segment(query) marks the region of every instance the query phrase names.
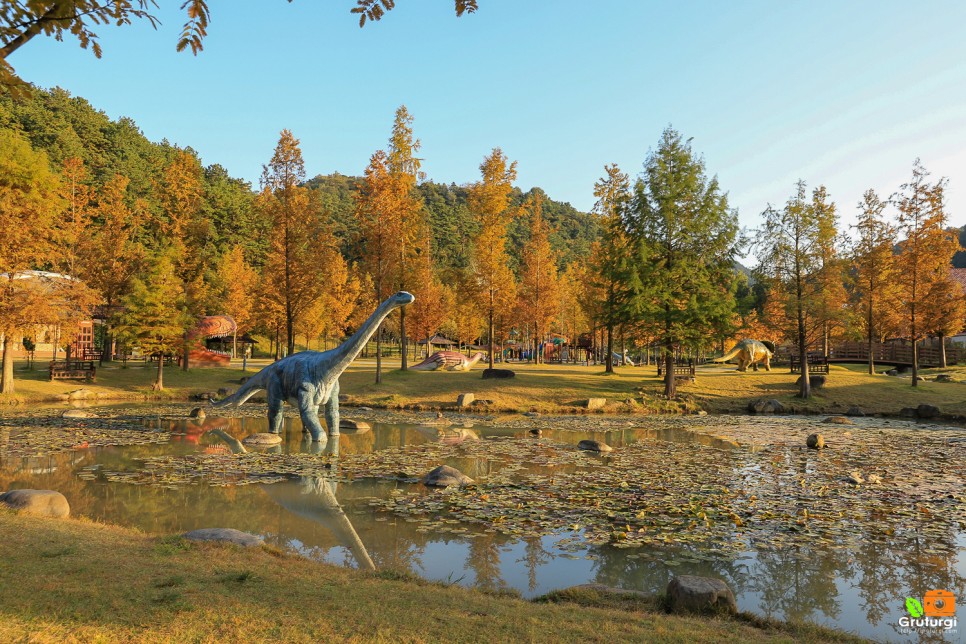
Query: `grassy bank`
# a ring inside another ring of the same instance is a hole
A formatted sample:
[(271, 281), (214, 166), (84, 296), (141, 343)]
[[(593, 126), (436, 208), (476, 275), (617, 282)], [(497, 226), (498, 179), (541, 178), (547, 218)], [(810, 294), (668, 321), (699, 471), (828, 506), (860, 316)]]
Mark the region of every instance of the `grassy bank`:
[[(860, 365), (831, 367), (827, 385), (806, 402), (797, 398), (796, 376), (785, 369), (740, 373), (731, 364), (699, 367), (695, 383), (684, 382), (679, 386), (680, 402), (662, 399), (663, 385), (654, 367), (619, 367), (614, 375), (605, 375), (602, 366), (510, 364), (517, 377), (506, 380), (481, 380), (481, 368), (470, 372), (403, 372), (396, 369), (385, 369), (382, 384), (374, 384), (374, 362), (361, 360), (353, 364), (341, 378), (341, 389), (350, 404), (392, 408), (451, 409), (460, 393), (469, 392), (490, 403), (474, 409), (498, 412), (520, 412), (567, 413), (584, 411), (587, 398), (606, 398), (605, 411), (628, 413), (655, 413), (705, 410), (711, 413), (744, 412), (750, 399), (775, 398), (794, 411), (814, 413), (841, 413), (854, 404), (869, 412), (896, 414), (900, 409), (925, 403), (936, 405), (948, 414), (966, 414), (966, 383), (966, 367), (952, 367), (942, 371), (950, 374), (955, 382), (924, 382), (914, 389), (908, 378), (866, 374)], [(227, 369), (165, 369), (165, 392), (152, 392), (155, 368), (111, 366), (99, 369), (96, 384), (73, 381), (48, 382), (46, 371), (17, 369), (17, 394), (0, 397), (0, 402), (33, 403), (54, 401), (79, 388), (86, 388), (102, 399), (187, 399), (191, 394), (216, 391), (223, 387), (237, 388), (242, 372), (239, 364)], [(259, 361), (249, 365), (249, 375), (269, 362)], [(927, 370), (922, 373), (928, 377), (939, 370)], [(396, 361), (387, 361), (389, 367), (396, 367)]]
[(393, 573), (364, 573), (314, 562), (269, 549), (190, 543), (176, 537), (156, 537), (82, 520), (49, 520), (0, 511), (0, 587), (4, 588), (4, 600), (0, 609), (0, 641), (333, 641), (664, 641), (668, 642), (829, 641), (855, 641), (847, 636), (810, 626), (799, 627), (768, 623), (744, 615), (737, 619), (685, 617), (662, 614), (654, 600), (598, 597), (592, 592), (558, 595), (553, 602), (530, 602), (504, 595), (490, 595), (453, 586), (431, 584)]

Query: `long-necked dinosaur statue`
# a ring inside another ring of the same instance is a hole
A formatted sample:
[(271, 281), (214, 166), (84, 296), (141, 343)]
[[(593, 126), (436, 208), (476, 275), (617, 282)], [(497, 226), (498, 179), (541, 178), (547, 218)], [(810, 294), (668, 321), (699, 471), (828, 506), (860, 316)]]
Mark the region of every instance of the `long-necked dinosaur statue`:
[(284, 401), (298, 406), (303, 426), (316, 442), (327, 440), (318, 415), (320, 406), (324, 405), (328, 436), (339, 435), (339, 377), (363, 348), (385, 318), (395, 309), (412, 303), (415, 298), (409, 292), (400, 291), (384, 301), (356, 332), (340, 346), (325, 352), (307, 351), (296, 353), (266, 367), (253, 376), (233, 395), (211, 404), (216, 407), (241, 405), (261, 389), (267, 391), (269, 428), (270, 433), (280, 433), (283, 418), (282, 405)]
[(472, 357), (468, 357), (461, 353), (456, 351), (437, 351), (427, 358), (418, 364), (410, 367), (413, 370), (431, 370), (468, 371), (485, 355), (481, 352), (475, 353)]
[(774, 356), (775, 345), (768, 341), (760, 341), (752, 339), (745, 339), (738, 342), (731, 350), (721, 357), (711, 361), (714, 362), (726, 362), (736, 357), (738, 358), (738, 371), (746, 372), (748, 365), (752, 366), (754, 371), (758, 371), (758, 363), (762, 362), (766, 371), (770, 371), (770, 359)]

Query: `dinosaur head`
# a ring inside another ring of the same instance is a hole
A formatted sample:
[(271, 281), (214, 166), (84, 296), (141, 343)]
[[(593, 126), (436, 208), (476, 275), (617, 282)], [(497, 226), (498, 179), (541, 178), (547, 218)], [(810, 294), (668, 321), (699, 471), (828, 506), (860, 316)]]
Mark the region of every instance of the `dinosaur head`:
[(404, 306), (412, 303), (416, 299), (412, 294), (405, 291), (399, 291), (390, 298), (390, 301), (396, 306)]

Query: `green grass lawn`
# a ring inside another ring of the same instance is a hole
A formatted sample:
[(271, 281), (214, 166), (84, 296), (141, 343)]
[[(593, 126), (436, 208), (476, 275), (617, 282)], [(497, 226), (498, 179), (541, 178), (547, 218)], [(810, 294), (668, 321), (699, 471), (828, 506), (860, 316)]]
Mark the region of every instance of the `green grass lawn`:
[[(796, 411), (841, 413), (854, 404), (869, 412), (896, 413), (903, 407), (914, 407), (924, 403), (938, 405), (945, 413), (966, 414), (966, 367), (956, 366), (940, 371), (950, 374), (955, 382), (943, 383), (928, 381), (913, 389), (909, 378), (867, 374), (865, 365), (832, 365), (826, 386), (807, 401), (797, 398), (796, 375), (781, 367), (768, 371), (738, 373), (733, 365), (699, 366), (695, 383), (682, 382), (679, 386), (680, 401), (663, 400), (663, 381), (657, 378), (655, 367), (618, 367), (614, 375), (605, 375), (603, 366), (507, 364), (517, 376), (506, 380), (481, 380), (482, 365), (469, 372), (400, 372), (397, 359), (386, 360), (382, 384), (374, 384), (375, 363), (371, 360), (357, 360), (340, 378), (341, 390), (350, 404), (392, 408), (443, 409), (455, 407), (458, 394), (468, 392), (491, 403), (474, 408), (494, 412), (580, 413), (587, 398), (606, 398), (608, 412), (650, 413), (706, 410), (711, 413), (744, 412), (749, 401), (756, 398), (775, 398)], [(237, 388), (242, 372), (240, 363), (228, 368), (182, 370), (167, 366), (164, 373), (165, 391), (159, 394), (150, 390), (155, 378), (155, 367), (111, 365), (98, 369), (96, 384), (79, 381), (48, 381), (46, 369), (24, 370), (25, 364), (17, 363), (15, 395), (0, 396), (0, 402), (25, 403), (52, 401), (82, 387), (106, 399), (186, 399), (192, 394), (217, 391), (221, 387)], [(248, 376), (270, 362), (266, 360), (249, 362)], [(922, 371), (928, 378), (941, 370)]]
[(327, 641), (458, 642), (531, 641), (564, 642), (606, 641), (691, 642), (856, 641), (852, 637), (816, 627), (781, 625), (742, 615), (737, 618), (682, 617), (663, 614), (658, 600), (596, 597), (590, 592), (563, 594), (551, 602), (533, 602), (417, 580), (408, 575), (389, 572), (365, 573), (307, 560), (271, 549), (190, 543), (176, 536), (160, 537), (77, 519), (42, 519), (0, 510), (0, 588), (4, 589), (0, 613), (0, 641), (60, 642), (69, 641), (116, 642), (320, 642)]

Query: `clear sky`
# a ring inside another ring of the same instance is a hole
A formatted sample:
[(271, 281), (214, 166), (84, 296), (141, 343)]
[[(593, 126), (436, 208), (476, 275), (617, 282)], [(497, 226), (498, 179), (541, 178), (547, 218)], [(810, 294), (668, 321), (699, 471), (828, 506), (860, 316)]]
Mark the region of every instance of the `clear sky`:
[(44, 87), (61, 86), (113, 117), (133, 117), (149, 138), (194, 147), (206, 164), (218, 163), (255, 184), (284, 127), (300, 139), (309, 177), (322, 173), (362, 174), (372, 152), (386, 145), (395, 109), (402, 103), (410, 108), (429, 179), (464, 184), (478, 179), (481, 159), (496, 145), (518, 164), (518, 185), (543, 187), (550, 196), (587, 211), (594, 204), (593, 185), (612, 161), (634, 176), (668, 124), (687, 136), (730, 196), (744, 226), (756, 227), (766, 203), (783, 204), (801, 177), (812, 187), (824, 182), (848, 224), (864, 189), (874, 188), (887, 198), (909, 175), (917, 156), (934, 175), (948, 177), (951, 223), (966, 225), (966, 1), (817, 1), (479, 0), (480, 12), (456, 19), (452, 0), (403, 0), (381, 21), (359, 29), (348, 0), (210, 0), (212, 20), (204, 51), (197, 57), (174, 51), (182, 23), (179, 0), (159, 0), (162, 25), (156, 32), (146, 24), (99, 28), (105, 57), (99, 61), (71, 40), (34, 39), (9, 59), (23, 78)]

